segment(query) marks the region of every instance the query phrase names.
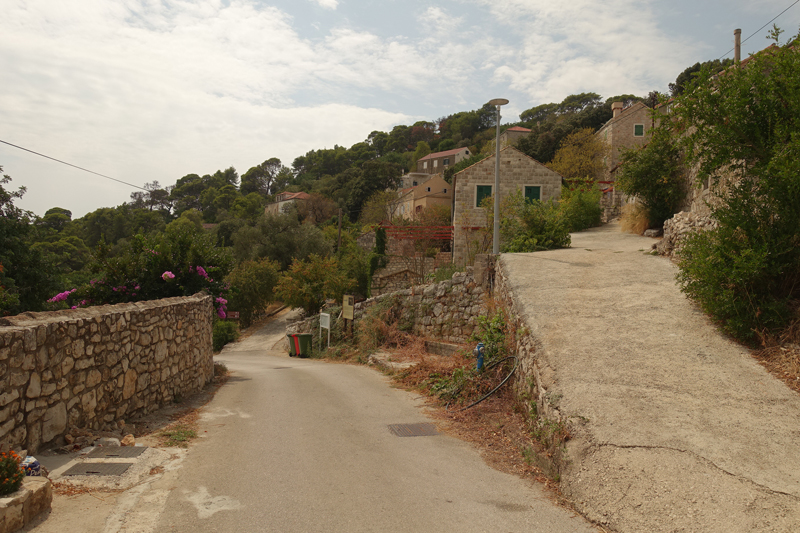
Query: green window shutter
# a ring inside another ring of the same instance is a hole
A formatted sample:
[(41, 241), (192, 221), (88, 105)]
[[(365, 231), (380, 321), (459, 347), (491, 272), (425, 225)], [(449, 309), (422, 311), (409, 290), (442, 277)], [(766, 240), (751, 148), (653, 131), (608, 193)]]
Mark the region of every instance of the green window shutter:
[(645, 136), (644, 135), (644, 125), (642, 124), (635, 124), (634, 127), (634, 136), (639, 137)]
[(480, 207), (483, 200), (488, 197), (492, 196), (492, 185), (478, 185), (476, 188), (476, 202), (475, 207)]
[(534, 200), (541, 200), (541, 186), (524, 186), (524, 194), (526, 201), (531, 202)]

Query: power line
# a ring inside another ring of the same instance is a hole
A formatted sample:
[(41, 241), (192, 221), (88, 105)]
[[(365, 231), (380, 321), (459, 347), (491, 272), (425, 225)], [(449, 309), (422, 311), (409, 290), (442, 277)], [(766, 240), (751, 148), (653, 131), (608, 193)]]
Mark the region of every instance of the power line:
[[(762, 30), (768, 25), (774, 21), (791, 8), (799, 2), (800, 0), (796, 0), (780, 13), (752, 34), (742, 41), (742, 44), (758, 33)], [(736, 48), (734, 47), (728, 51), (718, 58), (718, 60), (726, 56)]]
[(61, 160), (11, 143), (0, 139), (0, 143), (2, 143), (19, 149), (45, 158), (49, 159), (74, 168), (100, 176), (104, 178), (124, 184), (144, 191), (148, 191), (145, 188), (99, 173)]

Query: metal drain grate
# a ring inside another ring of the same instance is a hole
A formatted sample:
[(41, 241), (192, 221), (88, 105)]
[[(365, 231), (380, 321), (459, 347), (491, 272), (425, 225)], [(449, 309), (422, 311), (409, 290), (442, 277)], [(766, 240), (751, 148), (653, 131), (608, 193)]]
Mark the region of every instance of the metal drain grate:
[(98, 447), (88, 454), (87, 457), (92, 458), (135, 458), (142, 454), (148, 447), (136, 446), (110, 446), (108, 447)]
[(414, 424), (393, 424), (388, 426), (389, 430), (395, 435), (399, 437), (430, 436), (438, 435), (439, 433), (436, 429), (435, 425), (431, 423), (418, 423)]
[(116, 476), (122, 475), (133, 463), (97, 463), (84, 462), (75, 465), (62, 474), (65, 476), (82, 475)]

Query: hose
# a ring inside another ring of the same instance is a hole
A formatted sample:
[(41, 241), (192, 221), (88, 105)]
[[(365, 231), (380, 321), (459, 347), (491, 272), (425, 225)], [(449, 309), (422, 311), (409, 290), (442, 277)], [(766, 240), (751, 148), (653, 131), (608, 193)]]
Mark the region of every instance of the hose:
[[(497, 386), (480, 398), (467, 406), (453, 411), (456, 412), (464, 411), (477, 405), (499, 390), (511, 377), (514, 373), (518, 365), (518, 360), (516, 356), (509, 356), (494, 362), (484, 368), (484, 372), (486, 372), (498, 365), (512, 359), (514, 360), (514, 365), (509, 373)], [(450, 405), (451, 401), (446, 404), (446, 410), (451, 412)]]

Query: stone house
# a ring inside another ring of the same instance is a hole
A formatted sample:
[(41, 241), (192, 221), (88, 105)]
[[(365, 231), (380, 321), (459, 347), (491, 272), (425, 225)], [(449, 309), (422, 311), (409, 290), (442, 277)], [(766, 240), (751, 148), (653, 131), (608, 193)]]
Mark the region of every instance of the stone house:
[[(454, 227), (453, 248), (453, 262), (458, 265), (471, 264), (476, 253), (486, 253), (481, 250), (477, 250), (474, 241), (481, 230), (487, 226), (485, 209), (479, 206), (483, 199), (492, 195), (495, 181), (495, 156), (491, 155), (479, 162), (455, 174), (453, 178), (453, 188), (455, 193), (453, 205), (453, 223)], [(546, 201), (560, 198), (563, 177), (511, 145), (500, 150), (500, 192), (501, 198), (520, 190), (528, 199)]]
[(420, 213), (426, 208), (433, 205), (444, 205), (449, 208), (451, 206), (453, 197), (453, 187), (437, 174), (420, 184), (400, 191), (396, 213), (405, 218), (412, 218)]
[(623, 102), (612, 102), (612, 118), (601, 127), (596, 134), (599, 138), (609, 146), (609, 153), (605, 160), (605, 177), (600, 183), (601, 195), (601, 206), (603, 210), (603, 221), (605, 222), (619, 215), (621, 206), (627, 201), (625, 195), (614, 187), (616, 170), (620, 167), (621, 155), (624, 150), (644, 146), (649, 138), (649, 132), (656, 124), (652, 114), (652, 109), (639, 101), (625, 108)]
[(516, 145), (517, 141), (522, 138), (525, 137), (531, 133), (531, 130), (523, 127), (518, 126), (514, 126), (505, 130), (504, 132), (500, 134), (500, 146), (502, 147), (510, 145)]
[(407, 189), (421, 184), (428, 180), (432, 177), (432, 174), (424, 173), (411, 172), (406, 174), (400, 178), (400, 185), (397, 190)]
[(440, 152), (432, 153), (422, 158), (417, 161), (417, 173), (437, 174), (443, 173), (446, 168), (470, 157), (471, 154), (468, 148), (464, 147)]
[(267, 205), (265, 208), (265, 214), (279, 214), (283, 212), (284, 206), (296, 203), (298, 201), (304, 201), (310, 199), (310, 194), (303, 192), (294, 193), (290, 192), (281, 192), (276, 197), (276, 201)]

